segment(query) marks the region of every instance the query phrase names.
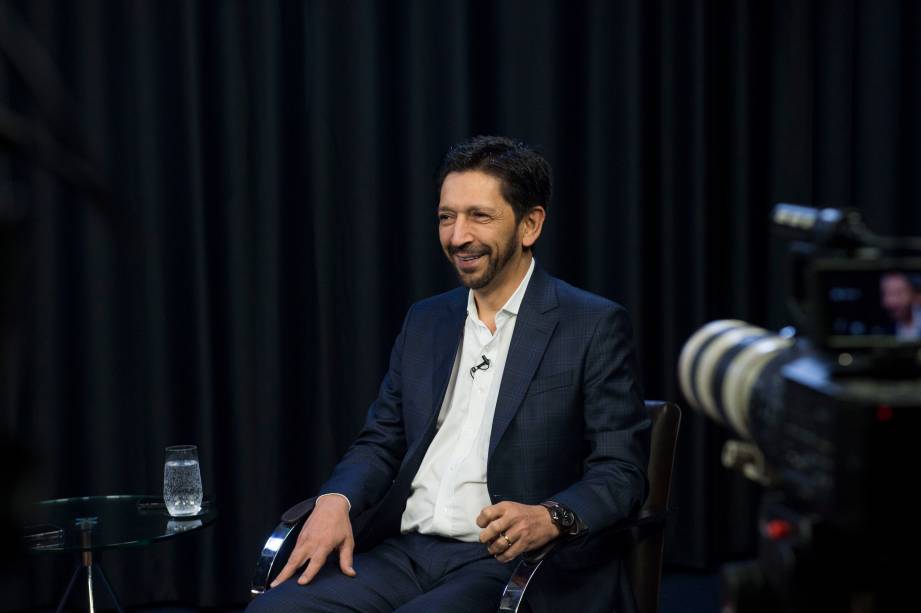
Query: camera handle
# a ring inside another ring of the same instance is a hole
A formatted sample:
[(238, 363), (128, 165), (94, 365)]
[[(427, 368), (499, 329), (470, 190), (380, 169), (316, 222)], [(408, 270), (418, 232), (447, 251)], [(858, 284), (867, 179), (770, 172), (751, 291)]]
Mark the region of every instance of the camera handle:
[(724, 467), (741, 472), (745, 477), (762, 485), (769, 487), (777, 482), (776, 476), (767, 464), (761, 451), (753, 442), (731, 439), (726, 441), (723, 447), (721, 459)]

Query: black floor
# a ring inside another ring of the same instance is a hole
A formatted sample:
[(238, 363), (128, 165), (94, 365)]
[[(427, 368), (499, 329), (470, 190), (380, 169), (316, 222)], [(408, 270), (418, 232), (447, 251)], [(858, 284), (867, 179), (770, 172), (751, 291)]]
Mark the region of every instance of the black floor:
[(720, 609), (719, 602), (719, 579), (717, 574), (689, 573), (680, 573), (676, 572), (664, 575), (661, 589), (659, 613), (718, 613)]

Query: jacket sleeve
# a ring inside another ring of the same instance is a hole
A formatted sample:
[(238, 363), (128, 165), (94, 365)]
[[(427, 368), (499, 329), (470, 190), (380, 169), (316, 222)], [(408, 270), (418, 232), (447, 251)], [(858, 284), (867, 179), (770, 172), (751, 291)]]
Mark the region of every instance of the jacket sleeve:
[(554, 496), (555, 500), (575, 512), (590, 532), (607, 527), (635, 512), (645, 499), (648, 486), (646, 473), (649, 451), (650, 420), (646, 412), (638, 379), (631, 324), (624, 308), (617, 305), (605, 311), (597, 323), (587, 349), (582, 386), (583, 391), (585, 436), (589, 444), (589, 454), (583, 462), (583, 478)]
[(319, 490), (319, 494), (336, 493), (346, 496), (351, 504), (351, 514), (359, 514), (377, 503), (385, 494), (392, 483), (399, 468), (407, 448), (402, 409), (402, 355), (406, 333), (412, 313), (411, 308), (403, 322), (403, 327), (392, 348), (388, 371), (381, 384), (377, 398), (370, 407), (366, 421), (356, 440), (335, 468), (331, 476)]

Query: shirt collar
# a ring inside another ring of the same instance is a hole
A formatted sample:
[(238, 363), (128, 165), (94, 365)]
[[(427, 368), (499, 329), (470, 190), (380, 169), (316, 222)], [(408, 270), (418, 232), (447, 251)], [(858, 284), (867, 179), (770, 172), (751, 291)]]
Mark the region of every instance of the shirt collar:
[[(499, 311), (500, 314), (504, 312), (508, 315), (517, 315), (520, 309), (521, 304), (535, 266), (535, 258), (532, 257), (528, 270), (517, 288)], [(479, 320), (478, 313), (474, 297), (473, 290), (468, 290), (468, 297), (467, 312), (469, 316), (478, 321)]]

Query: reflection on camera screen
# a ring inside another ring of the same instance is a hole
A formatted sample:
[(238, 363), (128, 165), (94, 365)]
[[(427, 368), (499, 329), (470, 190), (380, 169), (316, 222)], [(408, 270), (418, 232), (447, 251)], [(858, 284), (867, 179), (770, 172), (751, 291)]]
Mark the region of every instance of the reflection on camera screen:
[(921, 340), (921, 273), (914, 271), (895, 270), (882, 272), (873, 270), (857, 271), (824, 271), (825, 309), (828, 332), (834, 336), (884, 336), (900, 341), (913, 342)]

